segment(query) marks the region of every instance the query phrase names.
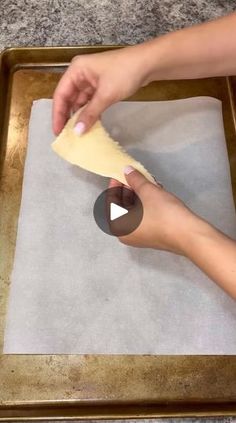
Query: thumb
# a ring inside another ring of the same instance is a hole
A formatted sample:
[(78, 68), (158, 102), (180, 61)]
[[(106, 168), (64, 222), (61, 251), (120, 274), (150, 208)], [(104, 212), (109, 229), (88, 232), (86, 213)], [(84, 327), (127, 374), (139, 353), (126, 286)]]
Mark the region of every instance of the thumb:
[(101, 114), (108, 106), (112, 104), (112, 103), (111, 99), (102, 94), (99, 90), (94, 93), (94, 94), (92, 98), (83, 109), (79, 115), (77, 124), (76, 124), (75, 128), (76, 132), (80, 135), (85, 132), (89, 130), (95, 123), (99, 118)]
[(124, 172), (126, 179), (130, 187), (139, 195), (144, 186), (151, 184), (151, 182), (146, 179), (145, 176), (131, 166), (127, 166), (126, 168), (125, 166)]

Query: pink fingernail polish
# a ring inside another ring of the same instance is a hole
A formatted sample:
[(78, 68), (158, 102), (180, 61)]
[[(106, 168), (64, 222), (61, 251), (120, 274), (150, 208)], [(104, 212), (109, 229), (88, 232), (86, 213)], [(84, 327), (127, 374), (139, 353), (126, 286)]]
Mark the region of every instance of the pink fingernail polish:
[(82, 135), (85, 129), (85, 124), (83, 122), (79, 122), (75, 125), (74, 130), (75, 131), (77, 135)]
[(124, 169), (124, 174), (128, 175), (134, 171), (136, 170), (131, 166), (126, 166)]

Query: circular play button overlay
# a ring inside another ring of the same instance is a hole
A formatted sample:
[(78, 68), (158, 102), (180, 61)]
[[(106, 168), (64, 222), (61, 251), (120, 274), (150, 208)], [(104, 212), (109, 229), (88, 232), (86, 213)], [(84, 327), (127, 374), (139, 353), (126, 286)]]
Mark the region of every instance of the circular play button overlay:
[(140, 225), (143, 217), (143, 208), (140, 198), (130, 189), (124, 186), (115, 187), (109, 188), (100, 194), (95, 202), (93, 212), (96, 223), (101, 230), (107, 234), (118, 237), (130, 234)]

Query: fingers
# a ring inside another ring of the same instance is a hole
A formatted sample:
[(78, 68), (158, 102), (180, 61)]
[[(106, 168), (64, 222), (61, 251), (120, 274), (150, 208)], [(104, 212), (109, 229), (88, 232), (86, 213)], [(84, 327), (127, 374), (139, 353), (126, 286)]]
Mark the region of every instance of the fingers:
[[(70, 111), (79, 107), (84, 104), (90, 99), (92, 95), (96, 90), (96, 81), (92, 74), (87, 73), (86, 76), (83, 70), (83, 66), (78, 59), (73, 61), (60, 80), (56, 89), (54, 93), (53, 100), (53, 130), (56, 135), (60, 133), (70, 115)], [(77, 61), (80, 65), (78, 67)]]
[(99, 89), (93, 93), (93, 87), (88, 87), (78, 93), (78, 87), (65, 75), (59, 84), (54, 94), (53, 113), (53, 130), (56, 135), (60, 133), (69, 117), (70, 111), (71, 109), (75, 110), (87, 103), (83, 110), (79, 116), (77, 124), (80, 123), (79, 128), (84, 128), (80, 133), (89, 130), (98, 119), (101, 114), (112, 102), (111, 98), (107, 95), (103, 95)]
[(152, 185), (145, 177), (145, 176), (131, 166), (127, 166), (124, 170), (125, 176), (128, 183), (131, 188), (139, 195), (142, 189), (145, 185)]
[(103, 113), (105, 109), (113, 103), (113, 100), (111, 96), (106, 93), (103, 93), (100, 85), (99, 87), (94, 93), (91, 99), (85, 107), (79, 116), (79, 122), (77, 123), (83, 124), (83, 128), (84, 128), (83, 132), (88, 131), (95, 123), (99, 118), (99, 116)]
[(113, 200), (117, 200), (118, 204), (122, 206), (123, 207), (129, 207), (133, 205), (134, 199), (134, 191), (128, 186), (124, 185), (120, 182), (114, 179), (111, 179), (109, 183), (108, 188), (118, 188), (120, 189), (110, 191), (111, 195), (109, 199), (113, 198)]
[(72, 110), (74, 113), (78, 111), (77, 110), (84, 106), (89, 100), (89, 97), (87, 93), (85, 92), (80, 92), (74, 104), (73, 105)]
[(135, 194), (133, 190), (129, 187), (125, 185), (123, 185), (122, 196), (122, 206), (126, 208), (130, 208), (134, 204)]
[(109, 188), (119, 187), (117, 186), (121, 187), (122, 185), (123, 184), (115, 179), (110, 179), (110, 181), (108, 187)]
[(80, 107), (85, 105), (78, 118), (78, 133), (82, 134), (91, 128), (104, 110), (116, 100), (114, 93), (114, 85), (108, 77), (104, 75), (104, 70), (97, 67), (94, 60), (98, 60), (98, 58), (84, 57), (79, 56), (74, 59), (69, 67), (62, 77), (55, 91), (53, 99), (53, 130), (56, 135), (60, 133), (69, 117), (71, 110), (75, 111)]
[[(107, 192), (107, 201), (110, 208), (110, 202), (121, 204), (122, 198), (122, 190), (123, 184), (118, 181), (114, 179), (111, 179), (108, 186), (109, 190)], [(115, 188), (111, 190), (110, 189), (110, 188)]]
[(78, 95), (78, 89), (76, 85), (71, 77), (71, 71), (69, 67), (68, 69), (64, 74), (61, 79), (54, 93), (53, 100), (53, 130), (56, 135), (60, 133), (69, 117), (71, 108), (72, 108), (75, 99)]

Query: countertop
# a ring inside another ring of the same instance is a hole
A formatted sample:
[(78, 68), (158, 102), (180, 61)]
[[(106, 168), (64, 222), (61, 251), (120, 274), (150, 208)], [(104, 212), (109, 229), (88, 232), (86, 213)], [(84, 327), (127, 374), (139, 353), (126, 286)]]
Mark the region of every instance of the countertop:
[(121, 0), (40, 0), (0, 0), (0, 49), (11, 46), (18, 46), (35, 45), (39, 46), (89, 44), (133, 44), (172, 30), (187, 26), (223, 15), (236, 10), (236, 2), (232, 0)]

